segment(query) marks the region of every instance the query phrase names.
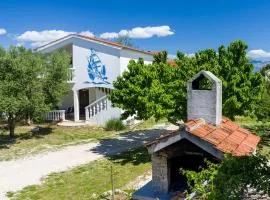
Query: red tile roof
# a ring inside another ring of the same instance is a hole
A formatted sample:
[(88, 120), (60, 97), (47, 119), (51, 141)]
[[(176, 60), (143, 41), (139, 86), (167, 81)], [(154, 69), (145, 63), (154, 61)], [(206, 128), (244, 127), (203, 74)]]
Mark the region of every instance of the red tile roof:
[(242, 128), (238, 125), (227, 118), (223, 117), (222, 123), (217, 127), (210, 124), (206, 123), (203, 119), (191, 120), (185, 123), (185, 127), (187, 132), (197, 137), (214, 145), (215, 148), (223, 152), (227, 153), (231, 153), (235, 156), (239, 156), (250, 155), (255, 151), (256, 147), (260, 140), (260, 137), (253, 134), (246, 129)]
[(91, 37), (79, 34), (75, 34), (75, 35), (91, 40), (107, 44), (114, 46), (120, 47), (121, 48), (130, 50), (140, 52), (145, 54), (154, 55), (158, 53), (160, 52), (156, 52), (146, 51), (141, 50), (131, 47), (127, 46), (114, 42), (110, 41), (97, 38), (93, 37)]
[(170, 66), (175, 67), (177, 66), (176, 62), (173, 60), (168, 60), (167, 62)]
[(83, 38), (94, 41), (118, 47), (129, 50), (139, 52), (144, 54), (153, 55), (157, 54), (158, 52), (145, 51), (141, 50), (131, 47), (127, 46), (114, 42), (93, 37), (91, 37), (79, 34), (72, 34), (68, 35), (59, 39), (53, 41), (49, 43), (39, 47), (36, 49), (42, 48), (48, 45), (52, 44), (61, 40), (69, 37), (72, 36)]

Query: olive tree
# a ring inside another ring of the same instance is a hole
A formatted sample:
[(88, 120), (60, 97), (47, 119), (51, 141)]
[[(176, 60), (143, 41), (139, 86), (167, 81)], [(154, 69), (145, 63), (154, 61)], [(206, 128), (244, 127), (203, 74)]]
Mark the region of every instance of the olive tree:
[(56, 53), (52, 55), (42, 55), (36, 52), (33, 52), (23, 47), (11, 47), (7, 50), (1, 49), (0, 58), (0, 110), (4, 115), (7, 122), (10, 134), (10, 137), (14, 137), (14, 134), (16, 123), (21, 120), (33, 119), (42, 117), (46, 111), (50, 110), (54, 104), (58, 101), (61, 96), (65, 95), (68, 86), (67, 83), (67, 68), (69, 64), (69, 56), (65, 53)]

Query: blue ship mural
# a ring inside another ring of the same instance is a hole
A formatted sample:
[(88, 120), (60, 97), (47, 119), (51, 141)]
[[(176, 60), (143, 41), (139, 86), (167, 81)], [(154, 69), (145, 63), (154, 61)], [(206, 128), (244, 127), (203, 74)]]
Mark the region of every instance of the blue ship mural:
[(92, 82), (90, 83), (97, 84), (111, 84), (106, 80), (108, 79), (106, 75), (106, 66), (102, 63), (100, 59), (96, 53), (97, 52), (93, 49), (90, 49), (90, 56), (88, 60), (88, 65), (87, 69), (89, 78)]

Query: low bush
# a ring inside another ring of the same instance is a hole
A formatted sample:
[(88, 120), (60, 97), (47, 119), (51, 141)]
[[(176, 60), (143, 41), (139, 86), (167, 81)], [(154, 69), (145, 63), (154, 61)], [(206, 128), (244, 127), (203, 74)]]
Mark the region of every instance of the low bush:
[(119, 131), (124, 129), (125, 127), (125, 126), (122, 120), (121, 120), (117, 118), (113, 118), (109, 120), (105, 123), (105, 130), (111, 131), (112, 130)]

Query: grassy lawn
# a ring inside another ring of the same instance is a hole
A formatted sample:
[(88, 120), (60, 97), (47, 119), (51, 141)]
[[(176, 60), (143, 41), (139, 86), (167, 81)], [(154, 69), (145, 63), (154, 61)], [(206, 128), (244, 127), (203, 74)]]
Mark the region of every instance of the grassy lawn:
[[(92, 162), (61, 173), (54, 173), (50, 175), (43, 180), (41, 185), (37, 185), (29, 186), (16, 193), (8, 193), (12, 200), (22, 200), (26, 199), (30, 200), (34, 199), (45, 200), (49, 199), (54, 200), (68, 199), (73, 200), (78, 199), (82, 200), (90, 199), (94, 194), (98, 195), (111, 189), (111, 166), (112, 166), (115, 185), (115, 188), (121, 188), (131, 181), (151, 168), (150, 162), (150, 158), (144, 147), (131, 152), (122, 153), (121, 155), (108, 157), (104, 159)], [(116, 132), (106, 132), (101, 128), (63, 128), (55, 127), (54, 131), (57, 136), (60, 137), (58, 144), (68, 143), (78, 141), (77, 139), (71, 139), (79, 134), (80, 141), (91, 139), (97, 140), (108, 137), (113, 137), (118, 134), (124, 134), (130, 130), (118, 133)], [(253, 120), (249, 118), (241, 118), (236, 118), (236, 122), (245, 127), (253, 131), (262, 136), (262, 141), (259, 150), (265, 155), (270, 156), (270, 122), (264, 123)], [(146, 129), (153, 126), (156, 122), (150, 120), (140, 125), (135, 129)], [(94, 134), (91, 136), (84, 136), (88, 134)], [(48, 142), (49, 138), (43, 140)], [(77, 133), (72, 134), (71, 130)], [(66, 133), (68, 130), (69, 134)]]
[(26, 200), (24, 199), (33, 200), (60, 200), (64, 199), (75, 200), (82, 200), (91, 199), (91, 197), (94, 193), (98, 195), (111, 189), (111, 167), (112, 165), (115, 185), (115, 188), (120, 188), (128, 183), (151, 168), (150, 161), (150, 157), (144, 147), (131, 152), (125, 152), (120, 155), (92, 162), (62, 173), (53, 173), (44, 179), (42, 185), (35, 185), (26, 187), (18, 193), (8, 193), (12, 200)]
[[(8, 160), (20, 157), (38, 153), (44, 151), (53, 150), (65, 146), (80, 143), (84, 143), (92, 141), (97, 141), (103, 139), (111, 138), (116, 136), (120, 134), (124, 134), (131, 131), (147, 129), (153, 126), (156, 122), (152, 119), (147, 121), (146, 121), (132, 129), (127, 128), (123, 131), (118, 132), (116, 131), (106, 131), (101, 127), (62, 127), (54, 125), (42, 125), (43, 129), (36, 133), (32, 133), (31, 130), (34, 127), (26, 126), (18, 126), (16, 129), (16, 138), (12, 140), (9, 139), (7, 131), (0, 130), (0, 161), (4, 160)], [(163, 120), (158, 123), (165, 122)]]

